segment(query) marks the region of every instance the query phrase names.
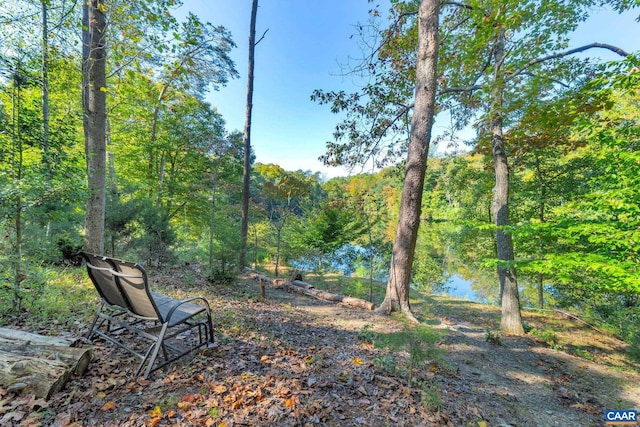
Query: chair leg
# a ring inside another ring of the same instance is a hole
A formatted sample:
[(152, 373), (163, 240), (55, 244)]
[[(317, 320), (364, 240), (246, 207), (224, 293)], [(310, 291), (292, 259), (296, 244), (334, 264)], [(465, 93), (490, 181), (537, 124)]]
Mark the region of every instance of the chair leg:
[[(87, 339), (90, 340), (94, 333), (99, 317), (100, 319), (100, 314), (104, 305), (104, 302), (101, 302), (101, 304), (92, 323), (87, 336)], [(98, 328), (103, 324), (101, 323), (96, 327)]]
[(159, 334), (156, 342), (153, 347), (153, 352), (150, 359), (147, 363), (147, 368), (143, 376), (144, 379), (147, 379), (153, 369), (153, 365), (154, 365), (161, 347), (164, 348), (164, 339), (167, 331), (168, 323), (165, 322), (162, 326), (162, 328)]
[(214, 332), (212, 320), (211, 316), (208, 313), (207, 318), (207, 324), (206, 328), (208, 329), (208, 343), (214, 343)]

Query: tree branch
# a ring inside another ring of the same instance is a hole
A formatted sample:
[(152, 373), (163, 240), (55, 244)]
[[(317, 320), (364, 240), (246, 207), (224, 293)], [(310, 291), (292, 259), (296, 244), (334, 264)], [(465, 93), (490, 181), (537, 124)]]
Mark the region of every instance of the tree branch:
[(445, 6), (455, 6), (469, 10), (473, 10), (473, 7), (469, 5), (455, 1), (446, 1), (442, 3), (443, 8)]
[(482, 89), (482, 85), (473, 85), (473, 86), (457, 88), (447, 88), (442, 90), (438, 92), (438, 95), (443, 95), (453, 93), (471, 92), (474, 91)]
[[(547, 77), (551, 82), (563, 87), (567, 89), (570, 89), (571, 86), (568, 84), (558, 79)], [(523, 72), (522, 75), (530, 76), (531, 78), (535, 78), (535, 73)]]
[(264, 32), (262, 36), (254, 43), (254, 46), (256, 46), (264, 39), (266, 35), (269, 30), (269, 28), (267, 28)]
[(508, 78), (512, 78), (523, 72), (526, 69), (537, 64), (550, 60), (564, 57), (591, 49), (596, 48), (600, 48), (609, 50), (623, 57), (627, 56), (630, 54), (615, 46), (602, 43), (592, 43), (580, 47), (561, 52), (556, 53), (532, 60), (516, 71), (509, 74)]

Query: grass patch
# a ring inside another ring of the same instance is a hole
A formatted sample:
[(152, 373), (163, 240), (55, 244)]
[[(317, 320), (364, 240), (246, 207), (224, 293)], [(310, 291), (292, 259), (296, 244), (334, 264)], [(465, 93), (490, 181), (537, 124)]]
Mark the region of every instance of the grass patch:
[(538, 340), (546, 343), (549, 347), (554, 349), (558, 348), (559, 344), (559, 338), (557, 334), (553, 330), (549, 328), (542, 329), (532, 328), (529, 332), (529, 334)]
[(43, 267), (33, 271), (32, 275), (26, 282), (23, 287), (21, 311), (17, 312), (13, 309), (13, 295), (9, 293), (0, 293), (0, 324), (5, 325), (20, 322), (38, 328), (42, 325), (52, 325), (69, 326), (80, 323), (87, 324), (91, 321), (99, 301), (99, 297), (89, 279), (84, 268), (69, 268), (61, 269), (53, 267)]

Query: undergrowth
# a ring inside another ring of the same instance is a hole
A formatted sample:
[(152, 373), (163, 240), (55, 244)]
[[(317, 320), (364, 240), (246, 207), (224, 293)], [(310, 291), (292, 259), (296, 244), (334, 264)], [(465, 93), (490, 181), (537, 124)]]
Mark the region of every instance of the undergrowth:
[(42, 267), (31, 271), (29, 276), (25, 281), (20, 295), (21, 303), (19, 307), (15, 306), (13, 292), (0, 292), (0, 324), (5, 325), (18, 322), (36, 326), (45, 324), (69, 325), (89, 322), (95, 312), (99, 297), (90, 281), (84, 268), (69, 267), (62, 269), (55, 267)]
[(416, 386), (423, 391), (423, 402), (429, 409), (437, 409), (442, 405), (437, 391), (423, 374), (432, 370), (427, 365), (445, 366), (445, 361), (442, 352), (438, 347), (438, 343), (443, 339), (443, 333), (424, 325), (416, 325), (405, 323), (401, 331), (390, 333), (380, 333), (374, 332), (371, 325), (364, 325), (359, 334), (359, 338), (372, 344), (376, 347), (388, 349), (390, 353), (373, 359), (373, 363), (378, 368), (393, 374), (398, 374), (406, 379), (408, 386)]

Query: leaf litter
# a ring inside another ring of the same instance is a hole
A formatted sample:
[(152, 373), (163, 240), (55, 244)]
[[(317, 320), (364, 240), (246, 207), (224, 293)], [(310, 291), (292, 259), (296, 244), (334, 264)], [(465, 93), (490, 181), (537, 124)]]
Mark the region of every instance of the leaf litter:
[[(528, 337), (501, 337), (502, 346), (493, 346), (483, 338), (487, 320), (476, 317), (468, 304), (456, 311), (434, 316), (446, 332), (439, 344), (444, 361), (424, 360), (408, 383), (405, 368), (411, 364), (409, 352), (376, 347), (360, 333), (371, 328), (375, 333), (388, 334), (403, 330), (401, 321), (275, 289), (269, 287), (266, 301), (260, 301), (258, 284), (246, 277), (232, 287), (211, 286), (193, 265), (188, 280), (177, 270), (151, 274), (150, 278), (178, 298), (193, 294), (205, 294), (213, 307), (216, 330), (216, 344), (154, 373), (148, 380), (132, 377), (138, 361), (120, 349), (99, 341), (94, 343), (94, 359), (84, 376), (72, 378), (63, 391), (57, 393), (48, 401), (11, 393), (0, 387), (0, 425), (103, 426), (385, 426), (483, 426), (601, 426), (604, 410), (617, 403), (620, 409), (640, 408), (639, 378), (635, 372), (623, 372), (552, 349)], [(78, 329), (77, 335), (86, 334), (86, 330)]]

